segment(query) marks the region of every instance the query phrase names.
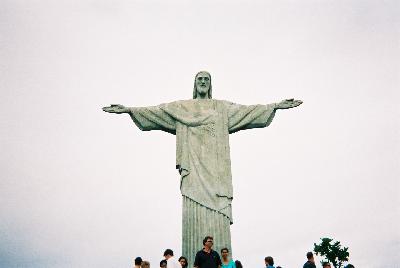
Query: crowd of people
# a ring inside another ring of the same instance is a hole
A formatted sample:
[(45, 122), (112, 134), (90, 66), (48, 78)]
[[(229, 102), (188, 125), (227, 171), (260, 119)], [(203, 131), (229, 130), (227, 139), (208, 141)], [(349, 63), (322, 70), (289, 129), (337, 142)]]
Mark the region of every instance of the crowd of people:
[[(193, 266), (195, 268), (243, 268), (242, 263), (238, 260), (234, 261), (230, 258), (229, 249), (223, 247), (220, 251), (222, 258), (220, 257), (219, 253), (213, 250), (213, 237), (207, 235), (203, 240), (203, 248), (196, 254)], [(167, 249), (163, 253), (164, 259), (160, 261), (160, 268), (188, 268), (189, 263), (186, 257), (182, 256), (177, 259), (174, 256), (173, 250)], [(303, 267), (304, 268), (317, 268), (314, 260), (314, 256), (312, 252), (306, 253), (307, 260)], [(134, 261), (135, 267), (133, 268), (150, 268), (150, 264), (148, 261), (144, 261), (141, 257), (136, 257)], [(280, 266), (274, 266), (274, 259), (270, 255), (264, 258), (265, 264), (265, 268), (283, 268)], [(332, 268), (331, 264), (327, 262), (322, 263), (322, 268)], [(352, 264), (348, 264), (343, 268), (355, 268)]]

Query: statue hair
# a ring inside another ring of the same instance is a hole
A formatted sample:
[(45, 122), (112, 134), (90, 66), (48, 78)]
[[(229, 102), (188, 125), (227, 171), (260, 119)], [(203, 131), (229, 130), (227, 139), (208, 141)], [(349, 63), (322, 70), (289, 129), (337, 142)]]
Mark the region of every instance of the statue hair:
[(197, 73), (194, 80), (193, 98), (194, 99), (198, 98), (197, 97), (197, 91), (196, 80), (198, 75), (202, 73), (204, 73), (208, 75), (210, 79), (210, 85), (208, 93), (208, 98), (211, 99), (212, 99), (212, 88), (211, 77), (210, 73), (209, 73), (206, 71), (201, 71)]

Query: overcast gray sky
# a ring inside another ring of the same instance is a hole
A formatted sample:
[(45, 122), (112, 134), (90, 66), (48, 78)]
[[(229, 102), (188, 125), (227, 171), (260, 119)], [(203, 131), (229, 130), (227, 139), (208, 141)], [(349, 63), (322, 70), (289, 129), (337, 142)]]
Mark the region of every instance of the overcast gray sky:
[(279, 111), (269, 128), (238, 132), (230, 137), (234, 191), (232, 237), (233, 257), (242, 261), (245, 267), (264, 267), (264, 256), (273, 255), (277, 264), (286, 268), (299, 267), (305, 262), (305, 255), (321, 237), (332, 237), (349, 247), (351, 263), (360, 268), (400, 267), (400, 201), (399, 197), (400, 121), (399, 101), (400, 49), (400, 6), (398, 1), (155, 1), (92, 0), (38, 1), (0, 0), (0, 15), (0, 170), (0, 267), (131, 267), (133, 257), (141, 256), (157, 268), (165, 248), (172, 248), (177, 255), (181, 255), (181, 198), (179, 190), (179, 176), (175, 168), (175, 136), (161, 132), (140, 132), (127, 115), (113, 115), (102, 112), (101, 107), (115, 102), (131, 106), (144, 106), (191, 98), (194, 75), (198, 70), (207, 70), (213, 75), (213, 97), (244, 104), (270, 103), (291, 97), (302, 99), (305, 103), (297, 109)]

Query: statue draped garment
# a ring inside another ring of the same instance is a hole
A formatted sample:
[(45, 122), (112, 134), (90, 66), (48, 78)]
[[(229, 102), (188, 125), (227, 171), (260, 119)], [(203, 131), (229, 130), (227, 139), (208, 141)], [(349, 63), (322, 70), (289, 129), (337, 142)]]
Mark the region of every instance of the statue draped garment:
[(229, 134), (246, 129), (266, 127), (270, 124), (275, 114), (274, 105), (241, 105), (222, 100), (206, 99), (194, 99), (173, 102), (156, 106), (130, 108), (130, 115), (135, 124), (143, 131), (160, 130), (176, 135), (176, 167), (181, 175), (180, 188), (183, 199), (182, 230), (182, 255), (188, 258), (189, 265), (193, 265), (195, 253), (203, 247), (202, 241), (205, 236), (210, 235), (214, 237), (214, 249), (219, 252), (221, 248), (227, 247), (231, 252), (231, 243), (230, 226), (233, 222), (231, 205), (233, 197), (229, 141)]

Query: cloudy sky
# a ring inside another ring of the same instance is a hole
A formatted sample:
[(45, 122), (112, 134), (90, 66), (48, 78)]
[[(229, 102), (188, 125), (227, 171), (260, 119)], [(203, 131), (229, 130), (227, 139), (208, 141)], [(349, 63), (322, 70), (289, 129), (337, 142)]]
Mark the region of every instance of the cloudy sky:
[(264, 267), (264, 256), (271, 255), (282, 267), (300, 267), (305, 261), (305, 255), (321, 237), (331, 237), (349, 247), (351, 264), (364, 268), (400, 267), (400, 184), (400, 111), (398, 107), (400, 79), (400, 5), (398, 1), (243, 1), (158, 1), (90, 0), (40, 1), (0, 0), (0, 7), (0, 202), (0, 267), (131, 267), (133, 257), (141, 256), (157, 268), (165, 248), (173, 248), (177, 256), (181, 254), (181, 198), (179, 190), (179, 176), (175, 169), (175, 136), (161, 132), (140, 132), (127, 115), (113, 115), (102, 112), (101, 107), (115, 102), (130, 106), (144, 106), (191, 98), (194, 74), (200, 70), (207, 70), (213, 75), (213, 97), (244, 104), (270, 103), (294, 96), (305, 103), (297, 109), (279, 111), (269, 128), (238, 132), (230, 136), (234, 191), (232, 237), (233, 257), (242, 261), (245, 267)]

